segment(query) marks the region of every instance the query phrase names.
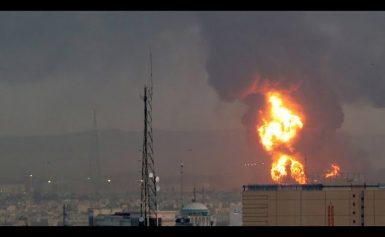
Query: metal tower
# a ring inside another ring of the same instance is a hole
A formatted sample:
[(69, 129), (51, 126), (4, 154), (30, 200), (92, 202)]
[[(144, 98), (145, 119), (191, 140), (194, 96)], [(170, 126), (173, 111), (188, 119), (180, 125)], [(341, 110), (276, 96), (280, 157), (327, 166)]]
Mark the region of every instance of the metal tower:
[(180, 190), (181, 206), (181, 210), (184, 206), (184, 202), (183, 187), (183, 163), (181, 163), (180, 166)]
[(152, 72), (152, 55), (150, 50), (150, 82), (145, 84), (144, 90), (144, 94), (143, 98), (144, 104), (144, 135), (143, 139), (142, 160), (142, 167), (141, 190), (141, 221), (144, 226), (149, 226), (158, 225), (157, 208), (157, 192), (159, 189), (158, 183), (160, 179), (155, 175), (155, 171), (153, 155), (153, 144), (152, 121), (152, 97), (153, 93)]
[(99, 141), (99, 133), (98, 129), (97, 122), (96, 110), (94, 109), (92, 110), (93, 122), (92, 133), (91, 156), (89, 162), (89, 177), (87, 177), (88, 183), (89, 181), (92, 185), (93, 183), (94, 193), (98, 194), (100, 190), (101, 184), (101, 171), (100, 162)]

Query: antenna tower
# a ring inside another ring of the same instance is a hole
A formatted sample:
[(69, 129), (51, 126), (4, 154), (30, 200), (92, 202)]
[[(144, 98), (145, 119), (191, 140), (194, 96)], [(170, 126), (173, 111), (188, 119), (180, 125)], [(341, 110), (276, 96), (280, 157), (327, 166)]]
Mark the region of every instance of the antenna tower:
[(97, 194), (99, 193), (101, 185), (101, 171), (100, 162), (99, 141), (99, 133), (98, 129), (97, 120), (96, 109), (93, 109), (92, 112), (93, 119), (92, 136), (92, 154), (90, 158), (89, 176), (87, 180), (94, 185), (94, 193)]
[(144, 226), (149, 226), (158, 225), (157, 208), (157, 191), (159, 191), (159, 187), (157, 183), (159, 182), (159, 178), (155, 175), (155, 171), (153, 155), (153, 143), (152, 120), (152, 99), (153, 91), (152, 68), (152, 55), (150, 49), (150, 82), (145, 84), (144, 90), (144, 94), (143, 98), (144, 104), (144, 135), (143, 139), (142, 160), (142, 167), (141, 190), (141, 221)]

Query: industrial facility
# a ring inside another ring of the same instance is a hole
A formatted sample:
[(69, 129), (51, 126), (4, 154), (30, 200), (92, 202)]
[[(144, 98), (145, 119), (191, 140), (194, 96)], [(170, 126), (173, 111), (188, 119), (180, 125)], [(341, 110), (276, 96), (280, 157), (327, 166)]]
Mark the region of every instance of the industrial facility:
[(325, 184), (281, 185), (247, 185), (243, 186), (242, 199), (242, 217), (244, 226), (385, 226), (385, 185), (349, 184)]

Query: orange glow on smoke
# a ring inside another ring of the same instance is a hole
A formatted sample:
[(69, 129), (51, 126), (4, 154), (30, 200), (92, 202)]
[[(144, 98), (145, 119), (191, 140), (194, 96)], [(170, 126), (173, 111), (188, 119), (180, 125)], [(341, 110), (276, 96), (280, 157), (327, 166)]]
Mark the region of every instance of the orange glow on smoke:
[(325, 174), (325, 178), (328, 178), (338, 176), (340, 173), (340, 167), (336, 164), (332, 164), (331, 166), (331, 170), (330, 170)]

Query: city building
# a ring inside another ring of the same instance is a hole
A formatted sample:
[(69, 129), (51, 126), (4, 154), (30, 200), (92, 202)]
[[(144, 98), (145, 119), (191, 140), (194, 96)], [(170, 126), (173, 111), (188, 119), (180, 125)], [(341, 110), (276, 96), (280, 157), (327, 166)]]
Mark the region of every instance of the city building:
[(96, 216), (94, 216), (92, 210), (90, 210), (89, 213), (89, 226), (139, 226), (139, 219), (140, 215), (141, 214), (137, 213), (117, 212), (117, 213), (110, 215), (104, 214), (100, 214)]
[(229, 220), (229, 226), (242, 226), (242, 208), (240, 203), (238, 204), (239, 203), (230, 205)]
[(243, 186), (242, 199), (242, 220), (244, 226), (385, 226), (385, 185), (347, 184), (310, 184), (308, 185), (247, 185)]
[(0, 184), (0, 193), (13, 194), (24, 194), (26, 191), (26, 186), (23, 184)]
[(214, 222), (212, 217), (208, 209), (204, 204), (197, 202), (194, 201), (186, 205), (181, 209), (180, 214), (181, 215), (176, 218), (176, 226), (210, 226), (214, 225)]
[(175, 211), (158, 211), (157, 214), (159, 220), (160, 218), (161, 222), (161, 226), (175, 226), (175, 219), (177, 212)]

